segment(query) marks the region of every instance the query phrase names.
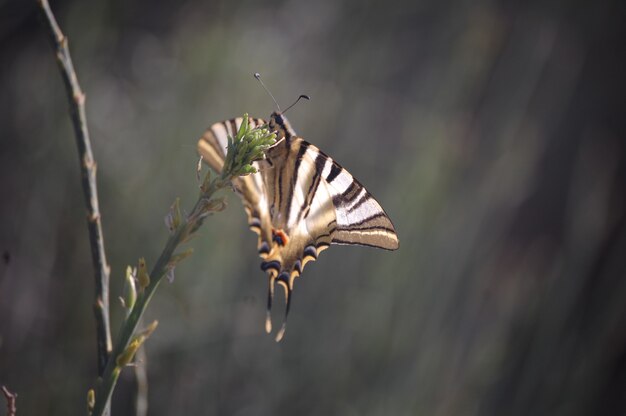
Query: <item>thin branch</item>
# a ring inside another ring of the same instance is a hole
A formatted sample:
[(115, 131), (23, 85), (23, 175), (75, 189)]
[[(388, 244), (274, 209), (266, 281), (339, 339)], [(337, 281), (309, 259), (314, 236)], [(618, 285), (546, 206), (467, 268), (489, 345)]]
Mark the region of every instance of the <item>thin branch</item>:
[(1, 389), (6, 399), (7, 403), (7, 416), (15, 416), (17, 411), (16, 404), (16, 400), (18, 395), (15, 393), (11, 393), (5, 386), (1, 386)]
[(96, 180), (96, 163), (93, 157), (87, 124), (85, 108), (85, 96), (80, 87), (73, 65), (68, 47), (68, 41), (58, 25), (47, 0), (37, 0), (48, 27), (55, 51), (61, 74), (67, 90), (71, 117), (74, 129), (79, 156), (83, 190), (87, 212), (87, 220), (92, 257), (95, 273), (95, 296), (94, 311), (96, 319), (98, 354), (98, 375), (103, 375), (112, 347), (109, 318), (109, 277), (110, 269), (106, 259), (98, 199)]

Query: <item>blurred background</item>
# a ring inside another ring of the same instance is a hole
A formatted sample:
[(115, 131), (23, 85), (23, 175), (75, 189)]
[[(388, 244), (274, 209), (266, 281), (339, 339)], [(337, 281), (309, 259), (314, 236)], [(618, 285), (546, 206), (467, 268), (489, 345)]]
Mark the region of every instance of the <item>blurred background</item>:
[[(177, 195), (189, 210), (197, 197), (195, 141), (211, 123), (247, 113), (266, 118), (275, 106), (251, 75), (259, 71), (283, 108), (303, 92), (313, 98), (291, 109), (289, 117), (297, 132), (335, 158), (375, 194), (394, 222), (401, 242), (398, 252), (341, 246), (332, 247), (297, 280), (288, 329), (280, 345), (264, 332), (266, 282), (239, 198), (229, 194), (229, 209), (208, 220), (193, 245), (195, 254), (178, 268), (175, 282), (161, 285), (145, 317), (161, 323), (146, 345), (150, 415), (623, 415), (626, 411), (626, 204), (624, 14), (622, 2), (452, 0), (444, 1), (126, 1), (64, 1), (51, 4), (69, 43), (80, 82), (87, 95), (87, 109), (98, 173), (101, 211), (111, 275), (113, 337), (124, 314), (116, 299), (122, 291), (124, 269), (143, 255), (153, 265), (168, 235), (163, 219)], [(64, 87), (34, 0), (0, 2), (0, 170), (2, 186), (0, 205), (0, 381), (18, 394), (18, 414), (85, 414), (86, 392), (94, 383), (96, 372), (95, 327), (92, 310), (94, 284), (76, 150)], [(136, 383), (131, 368), (124, 373), (113, 399), (113, 415), (134, 415)], [(278, 299), (274, 321), (279, 320), (283, 303)]]

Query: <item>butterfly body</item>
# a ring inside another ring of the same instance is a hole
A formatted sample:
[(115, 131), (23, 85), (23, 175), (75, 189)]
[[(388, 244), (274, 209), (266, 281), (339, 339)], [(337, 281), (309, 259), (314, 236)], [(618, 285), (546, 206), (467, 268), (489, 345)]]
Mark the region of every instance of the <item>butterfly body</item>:
[[(266, 151), (266, 160), (255, 162), (258, 173), (233, 179), (233, 186), (242, 198), (251, 230), (258, 234), (257, 250), (263, 260), (261, 267), (269, 276), (268, 315), (265, 328), (271, 331), (271, 322), (268, 318), (276, 282), (284, 288), (287, 302), (286, 313), (288, 313), (295, 279), (301, 274), (306, 263), (317, 259), (320, 253), (332, 244), (357, 244), (392, 250), (398, 249), (398, 241), (394, 227), (382, 208), (366, 189), (344, 169), (323, 152), (297, 135), (285, 117), (279, 113), (272, 113), (268, 123), (261, 119), (250, 118), (249, 122), (252, 127), (267, 124), (277, 135), (277, 142)], [(240, 118), (214, 124), (197, 143), (199, 152), (212, 168), (220, 172), (223, 166), (227, 143), (227, 135), (234, 136), (242, 122)], [(281, 338), (284, 331), (284, 325), (276, 339)]]

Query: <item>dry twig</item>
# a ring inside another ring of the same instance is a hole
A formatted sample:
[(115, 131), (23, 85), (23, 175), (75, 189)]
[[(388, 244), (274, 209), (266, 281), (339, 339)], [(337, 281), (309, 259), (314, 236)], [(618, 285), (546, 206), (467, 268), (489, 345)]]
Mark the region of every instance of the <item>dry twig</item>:
[(10, 392), (6, 387), (7, 386), (1, 386), (0, 390), (1, 389), (6, 399), (7, 403), (7, 416), (15, 416), (17, 411), (16, 404), (16, 400), (18, 395), (15, 393)]
[(96, 163), (92, 154), (85, 109), (85, 96), (80, 87), (73, 65), (69, 50), (67, 37), (61, 31), (51, 10), (47, 0), (37, 0), (48, 27), (55, 50), (60, 70), (67, 90), (71, 117), (74, 129), (79, 155), (83, 191), (88, 214), (87, 219), (92, 256), (92, 260), (95, 271), (95, 299), (94, 308), (97, 330), (98, 360), (98, 374), (102, 376), (112, 349), (109, 318), (109, 277), (110, 269), (106, 259), (101, 221), (100, 217), (96, 179)]

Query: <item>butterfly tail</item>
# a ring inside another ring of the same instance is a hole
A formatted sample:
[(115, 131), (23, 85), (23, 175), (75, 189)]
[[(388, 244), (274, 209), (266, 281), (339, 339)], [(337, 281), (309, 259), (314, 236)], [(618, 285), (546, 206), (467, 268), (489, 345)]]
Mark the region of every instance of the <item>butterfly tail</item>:
[(284, 335), (286, 329), (287, 319), (290, 309), (292, 295), (293, 291), (289, 283), (289, 278), (287, 277), (283, 279), (284, 275), (280, 275), (278, 279), (278, 283), (284, 288), (286, 302), (285, 313), (282, 325), (276, 336), (275, 341), (279, 342), (283, 339)]
[(274, 289), (275, 277), (271, 274), (269, 274), (268, 292), (267, 307), (266, 318), (265, 329), (268, 334), (272, 331), (271, 311), (274, 293)]

